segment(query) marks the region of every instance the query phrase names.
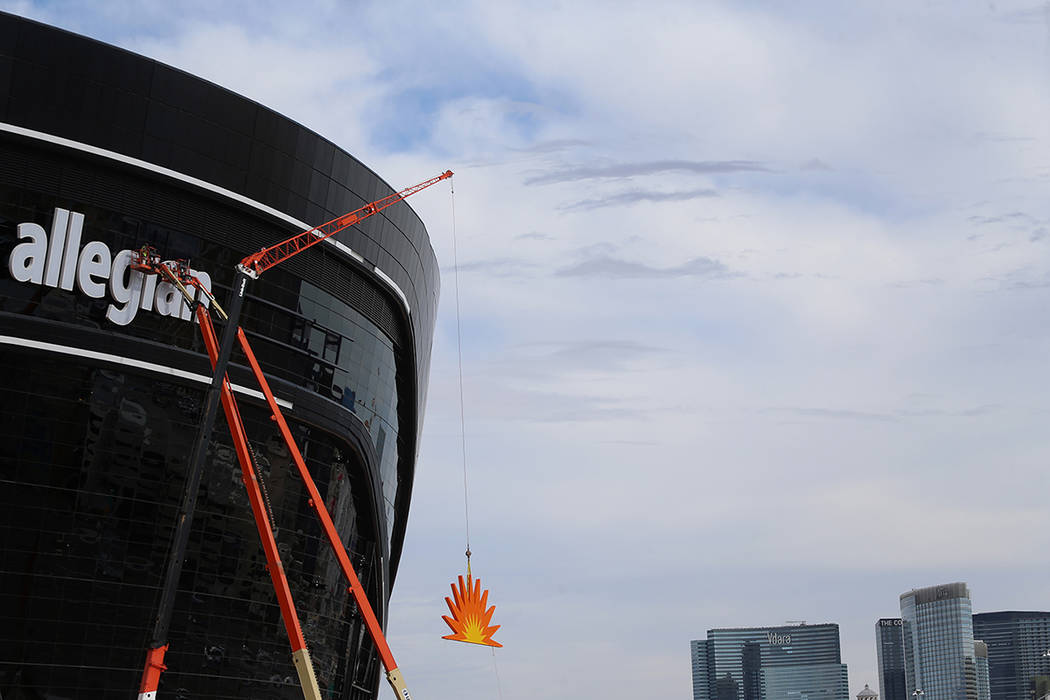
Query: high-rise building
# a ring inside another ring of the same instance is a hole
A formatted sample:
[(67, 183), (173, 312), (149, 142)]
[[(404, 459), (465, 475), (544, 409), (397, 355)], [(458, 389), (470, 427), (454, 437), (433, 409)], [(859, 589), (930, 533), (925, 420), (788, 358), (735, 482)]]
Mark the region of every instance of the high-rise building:
[(708, 642), (704, 640), (693, 640), (690, 642), (691, 650), (693, 694), (694, 700), (708, 700), (711, 696), (708, 684)]
[(901, 618), (882, 618), (875, 623), (880, 693), (883, 700), (909, 700), (906, 688), (904, 656), (903, 622)]
[(980, 700), (978, 696), (972, 620), (972, 606), (969, 590), (965, 583), (959, 582), (912, 590), (901, 595), (900, 600), (904, 646), (906, 692), (910, 695), (915, 694), (923, 700)]
[[(394, 192), (378, 174), (330, 141), (272, 110), (195, 76), (118, 48), (0, 12), (0, 691), (4, 698), (128, 698), (138, 689), (211, 368), (189, 309), (172, 286), (129, 268), (132, 252), (149, 243), (167, 260), (189, 259), (223, 305), (229, 297), (238, 259)], [(239, 324), (250, 340), (381, 624), (385, 623), (405, 533), (424, 408), (439, 283), (439, 267), (423, 221), (402, 202), (302, 252), (250, 285)], [(159, 697), (301, 699), (303, 695), (232, 445), (220, 418), (210, 443), (170, 627)], [(380, 676), (379, 657), (275, 425), (240, 352), (235, 351), (229, 370), (287, 577), (325, 699), (375, 699)]]
[(796, 625), (775, 627), (716, 629), (708, 630), (707, 639), (691, 642), (694, 700), (848, 700), (848, 678), (846, 665), (841, 663), (838, 624)]
[(975, 640), (974, 642), (977, 688), (978, 700), (990, 700), (989, 663), (987, 646), (983, 641)]
[(974, 637), (984, 641), (987, 646), (991, 694), (992, 700), (1031, 700), (1033, 688), (1033, 679), (1042, 676), (1050, 676), (1050, 658), (1047, 654), (1050, 649), (1050, 612), (1022, 611), (1003, 611), (973, 614)]

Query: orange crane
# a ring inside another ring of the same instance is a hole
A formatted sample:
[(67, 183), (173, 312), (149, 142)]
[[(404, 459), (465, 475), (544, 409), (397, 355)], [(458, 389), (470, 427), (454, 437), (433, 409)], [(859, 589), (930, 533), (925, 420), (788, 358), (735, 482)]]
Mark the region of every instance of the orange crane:
[[(185, 554), (204, 462), (215, 420), (218, 404), (222, 403), (272, 580), (292, 652), (292, 658), (306, 700), (320, 700), (320, 692), (258, 482), (253, 454), (226, 371), (235, 338), (245, 355), (309, 495), (309, 504), (316, 512), (384, 666), (388, 680), (399, 700), (412, 700), (371, 605), (349, 559), (347, 552), (261, 369), (238, 321), (248, 281), (304, 250), (426, 188), (454, 175), (450, 170), (245, 257), (237, 266), (228, 314), (192, 274), (186, 261), (165, 262), (149, 245), (137, 252), (132, 267), (144, 274), (157, 274), (177, 288), (195, 313), (214, 372), (188, 473), (152, 637), (139, 689), (138, 700), (154, 700), (164, 666), (164, 656), (168, 646), (167, 636), (178, 582)], [(215, 313), (226, 321), (221, 340), (217, 337), (207, 309), (188, 289), (192, 286), (203, 291)]]

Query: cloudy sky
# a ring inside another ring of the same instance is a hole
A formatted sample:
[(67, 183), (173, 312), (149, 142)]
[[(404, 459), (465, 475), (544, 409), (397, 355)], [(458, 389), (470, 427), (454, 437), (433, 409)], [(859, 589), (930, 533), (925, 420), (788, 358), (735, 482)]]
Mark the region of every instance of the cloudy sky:
[[(994, 2), (737, 2), (275, 2), (2, 2), (1, 7), (144, 53), (249, 96), (324, 134), (399, 187), (454, 169), (455, 201), (442, 185), (414, 198), (443, 266), (443, 294), (413, 508), (388, 631), (393, 650), (417, 699), (690, 698), (689, 642), (713, 627), (774, 625), (790, 620), (839, 623), (852, 693), (877, 683), (874, 620), (899, 614), (898, 595), (909, 588), (960, 580), (970, 583), (975, 610), (1050, 609), (1047, 469), (1050, 462), (1050, 2)], [(442, 641), (443, 596), (466, 564), (452, 232), (459, 258), (470, 526), (474, 566), (496, 605), (499, 651)]]

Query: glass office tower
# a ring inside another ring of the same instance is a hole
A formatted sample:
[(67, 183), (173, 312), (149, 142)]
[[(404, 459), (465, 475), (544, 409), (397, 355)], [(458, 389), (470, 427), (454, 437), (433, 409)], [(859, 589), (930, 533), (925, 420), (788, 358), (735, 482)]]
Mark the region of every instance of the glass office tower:
[[(210, 370), (197, 328), (176, 290), (127, 268), (132, 251), (150, 243), (167, 259), (189, 259), (222, 303), (229, 298), (235, 264), (246, 255), (394, 192), (389, 185), (345, 150), (260, 104), (156, 61), (12, 15), (0, 16), (0, 697), (77, 700), (132, 696), (138, 687)], [(241, 321), (382, 624), (404, 540), (425, 397), (438, 288), (438, 266), (423, 222), (402, 202), (269, 271), (248, 288)], [(160, 698), (301, 698), (285, 632), (223, 416), (211, 442), (175, 607)], [(237, 349), (230, 368), (285, 570), (325, 699), (375, 698), (380, 662), (270, 415)]]
[(906, 684), (906, 690), (909, 695), (921, 690), (922, 700), (978, 700), (971, 599), (966, 584), (960, 582), (913, 590), (899, 596), (903, 629)]
[(848, 679), (846, 665), (841, 663), (838, 624), (829, 624), (752, 628), (713, 629), (708, 631), (706, 639), (691, 642), (694, 700), (848, 700)]
[(710, 696), (710, 690), (708, 686), (708, 642), (704, 640), (693, 640), (690, 642), (691, 656), (692, 676), (693, 696), (694, 700), (707, 700)]
[(976, 639), (974, 643), (975, 653), (976, 675), (978, 700), (990, 700), (990, 688), (989, 665), (988, 652), (987, 645), (982, 641)]
[(906, 688), (904, 653), (903, 622), (901, 618), (883, 618), (876, 622), (876, 639), (880, 692), (883, 700), (909, 700)]
[(1003, 611), (973, 614), (974, 635), (987, 644), (991, 694), (992, 700), (1030, 700), (1036, 678), (1050, 675), (1050, 612), (1028, 611)]

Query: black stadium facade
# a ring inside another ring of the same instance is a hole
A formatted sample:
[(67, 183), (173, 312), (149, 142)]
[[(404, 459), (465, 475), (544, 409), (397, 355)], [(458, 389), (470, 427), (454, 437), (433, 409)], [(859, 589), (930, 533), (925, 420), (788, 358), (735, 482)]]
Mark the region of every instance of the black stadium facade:
[[(189, 259), (220, 301), (228, 299), (235, 263), (247, 254), (394, 192), (376, 174), (327, 140), (269, 109), (186, 73), (102, 43), (10, 15), (0, 14), (0, 557), (0, 698), (127, 698), (136, 694), (210, 369), (194, 320), (170, 287), (128, 269), (130, 251), (150, 243), (168, 259)], [(272, 269), (251, 286), (240, 318), (382, 623), (400, 557), (424, 406), (438, 289), (438, 266), (423, 223), (403, 202)], [(301, 698), (279, 612), (223, 418), (213, 434), (176, 606), (159, 698)], [(279, 546), (323, 694), (329, 698), (375, 698), (380, 676), (379, 660), (276, 430), (237, 351), (229, 371), (261, 469)]]

